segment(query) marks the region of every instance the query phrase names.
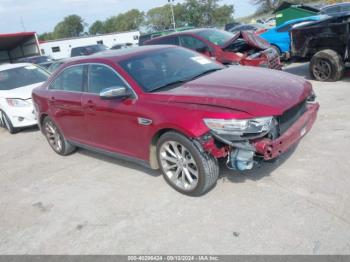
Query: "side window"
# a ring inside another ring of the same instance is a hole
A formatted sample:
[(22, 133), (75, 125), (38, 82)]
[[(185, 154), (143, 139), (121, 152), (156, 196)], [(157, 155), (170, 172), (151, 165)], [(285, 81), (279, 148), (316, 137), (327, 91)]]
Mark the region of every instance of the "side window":
[(167, 38), (160, 39), (154, 42), (155, 44), (166, 45), (179, 45), (179, 42), (178, 37), (165, 37)]
[(89, 79), (88, 92), (91, 93), (98, 94), (104, 89), (112, 87), (116, 87), (121, 86), (126, 87), (126, 85), (122, 79), (117, 75), (115, 71), (110, 68), (107, 67), (102, 65), (90, 65), (89, 75)]
[(82, 65), (80, 66), (74, 66), (66, 69), (56, 78), (52, 84), (51, 83), (50, 89), (66, 91), (81, 92), (82, 92), (83, 88), (84, 78), (84, 66)]
[(194, 50), (202, 49), (207, 47), (207, 45), (202, 41), (195, 38), (191, 36), (182, 36), (180, 37), (181, 41), (181, 45), (184, 47)]

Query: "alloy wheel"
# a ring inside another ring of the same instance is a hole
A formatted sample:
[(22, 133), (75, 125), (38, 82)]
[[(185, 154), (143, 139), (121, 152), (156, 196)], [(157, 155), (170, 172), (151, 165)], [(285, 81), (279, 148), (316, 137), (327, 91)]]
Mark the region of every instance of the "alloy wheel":
[(4, 120), (4, 116), (1, 110), (0, 112), (0, 127), (6, 127), (5, 124)]
[(199, 172), (196, 161), (188, 149), (181, 144), (177, 142), (173, 141), (168, 141), (163, 144), (160, 149), (159, 154), (160, 162), (162, 166), (164, 173), (169, 179), (172, 184), (182, 190), (189, 191), (193, 190), (198, 185)]
[(45, 125), (45, 133), (48, 140), (52, 148), (57, 152), (61, 152), (63, 147), (63, 141), (61, 136), (57, 128), (51, 121), (47, 121)]
[(331, 76), (332, 70), (331, 66), (328, 61), (327, 61), (323, 59), (319, 59), (316, 63), (313, 69), (313, 72), (316, 78), (323, 80), (326, 80), (330, 78)]

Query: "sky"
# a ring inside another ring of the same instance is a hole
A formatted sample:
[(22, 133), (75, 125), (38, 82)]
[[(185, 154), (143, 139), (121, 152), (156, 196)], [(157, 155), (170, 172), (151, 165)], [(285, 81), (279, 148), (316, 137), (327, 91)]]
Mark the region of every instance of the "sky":
[[(96, 20), (103, 20), (109, 17), (129, 10), (135, 8), (146, 11), (154, 7), (161, 6), (167, 3), (167, 0), (0, 0), (0, 33), (10, 33), (26, 31), (32, 31), (40, 33), (53, 31), (54, 26), (66, 16), (72, 14), (80, 15), (89, 26)], [(233, 4), (235, 7), (235, 17), (242, 17), (253, 13), (254, 9), (249, 0), (222, 0), (221, 3), (226, 4)], [(181, 2), (181, 0), (175, 0), (175, 2)]]

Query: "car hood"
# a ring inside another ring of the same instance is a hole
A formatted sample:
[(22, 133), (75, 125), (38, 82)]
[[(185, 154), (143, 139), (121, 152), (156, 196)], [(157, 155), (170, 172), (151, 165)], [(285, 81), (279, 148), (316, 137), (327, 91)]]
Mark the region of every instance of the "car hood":
[(0, 97), (7, 98), (13, 98), (26, 99), (30, 99), (32, 95), (32, 90), (37, 87), (41, 86), (43, 83), (44, 82), (39, 82), (41, 83), (38, 83), (30, 85), (17, 88), (16, 89), (0, 91)]
[(168, 102), (194, 104), (220, 107), (227, 108), (237, 111), (242, 111), (254, 116), (277, 116), (282, 114), (287, 110), (305, 100), (312, 93), (312, 86), (308, 81), (290, 74), (275, 70), (260, 68), (237, 66), (232, 67), (215, 72), (170, 90), (157, 92), (156, 99)]
[(246, 31), (242, 31), (238, 33), (237, 33), (228, 41), (223, 45), (222, 44), (222, 48), (223, 50), (227, 48), (239, 38), (243, 38), (248, 44), (249, 45), (255, 48), (263, 50), (268, 49), (270, 46), (270, 44), (265, 40), (259, 36), (254, 33)]

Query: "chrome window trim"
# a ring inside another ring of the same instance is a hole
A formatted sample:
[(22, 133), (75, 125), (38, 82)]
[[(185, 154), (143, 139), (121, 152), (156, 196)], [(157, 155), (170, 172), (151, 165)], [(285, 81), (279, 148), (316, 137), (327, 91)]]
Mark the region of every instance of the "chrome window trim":
[(82, 94), (87, 93), (87, 94), (99, 96), (99, 94), (91, 93), (88, 92), (88, 90), (83, 90), (85, 89), (84, 85), (82, 91), (76, 91), (62, 90), (54, 89), (50, 88), (54, 81), (59, 77), (68, 69), (73, 67), (82, 66), (88, 66), (87, 75), (87, 88), (89, 88), (89, 70), (90, 70), (89, 66), (92, 65), (97, 65), (104, 66), (112, 70), (125, 84), (127, 88), (128, 88), (132, 91), (133, 95), (133, 99), (138, 100), (138, 96), (134, 89), (131, 86), (125, 79), (125, 78), (120, 75), (114, 68), (109, 65), (103, 63), (93, 62), (87, 62), (85, 63), (81, 63), (68, 66), (61, 71), (55, 78), (51, 80), (47, 87), (48, 90), (53, 91), (59, 92), (76, 93), (80, 93)]
[[(54, 82), (67, 70), (71, 68), (80, 66), (84, 67), (86, 65), (84, 64), (74, 64), (76, 65), (72, 65), (65, 68), (57, 75), (56, 74), (55, 78), (50, 81), (47, 87), (47, 90), (54, 91), (58, 91), (72, 93), (84, 93), (83, 89), (82, 91), (76, 91), (64, 90), (60, 90), (51, 88), (51, 87), (53, 83)], [(83, 88), (84, 90), (84, 85)]]
[[(127, 81), (112, 67), (106, 64), (102, 63), (96, 63), (92, 62), (94, 63), (87, 63), (89, 67), (88, 68), (87, 83), (87, 87), (89, 90), (90, 74), (90, 65), (98, 65), (103, 66), (111, 70), (112, 70), (113, 73), (123, 81), (126, 86), (126, 88), (128, 88), (132, 91), (133, 95), (133, 99), (138, 99), (138, 95), (137, 94)], [(87, 92), (89, 91), (87, 90), (84, 92), (87, 93), (91, 95), (95, 95), (99, 96), (99, 94)]]

